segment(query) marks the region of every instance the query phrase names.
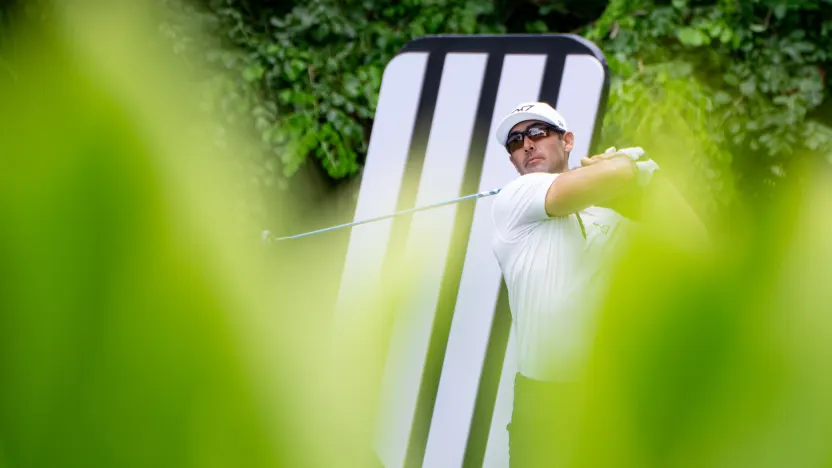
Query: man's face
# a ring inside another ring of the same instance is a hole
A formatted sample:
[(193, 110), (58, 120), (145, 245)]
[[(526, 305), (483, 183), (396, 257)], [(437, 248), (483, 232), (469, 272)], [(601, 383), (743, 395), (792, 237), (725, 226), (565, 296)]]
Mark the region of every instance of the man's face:
[(568, 154), (571, 150), (574, 142), (574, 135), (570, 132), (560, 135), (544, 122), (536, 121), (523, 121), (514, 126), (509, 133), (509, 140), (516, 133), (527, 131), (532, 127), (545, 131), (545, 136), (535, 136), (531, 137), (526, 134), (521, 144), (518, 143), (516, 148), (510, 152), (510, 158), (517, 171), (522, 175), (535, 172), (556, 173), (566, 172), (568, 165)]

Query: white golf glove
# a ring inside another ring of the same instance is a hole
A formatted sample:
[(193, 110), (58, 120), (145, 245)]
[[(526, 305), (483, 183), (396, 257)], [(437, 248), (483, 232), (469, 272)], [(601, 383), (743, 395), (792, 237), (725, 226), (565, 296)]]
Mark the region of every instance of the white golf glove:
[(610, 147), (604, 153), (611, 153), (618, 152), (627, 155), (631, 160), (635, 161), (635, 165), (637, 169), (637, 183), (641, 186), (646, 186), (652, 178), (654, 171), (661, 169), (656, 162), (651, 159), (643, 161), (638, 160), (646, 153), (641, 147), (626, 148), (618, 150), (614, 147)]
[(661, 169), (660, 168), (657, 163), (651, 159), (644, 161), (637, 161), (635, 164), (638, 169), (637, 182), (640, 186), (645, 186), (649, 183), (652, 178), (654, 172)]

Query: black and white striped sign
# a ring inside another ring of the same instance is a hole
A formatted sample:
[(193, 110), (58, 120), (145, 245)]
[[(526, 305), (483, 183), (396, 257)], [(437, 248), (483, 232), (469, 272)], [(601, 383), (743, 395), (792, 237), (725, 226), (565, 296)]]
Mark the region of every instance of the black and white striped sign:
[[(349, 240), (335, 319), (347, 324), (360, 299), (384, 289), (389, 274), (417, 263), (421, 273), (395, 315), (379, 397), (374, 448), (384, 467), (508, 467), (508, 435), (505, 428), (510, 419), (515, 362), (506, 289), (491, 248), (492, 223), (490, 213), (491, 197), (352, 228)], [(590, 42), (573, 35), (507, 35), (499, 36), (435, 36), (412, 41), (385, 68), (354, 219), (360, 220), (500, 187), (518, 176), (505, 151), (492, 136), (496, 123), (519, 103), (538, 100), (550, 102), (566, 119), (576, 143), (569, 160), (572, 167), (589, 152), (599, 128), (608, 89), (608, 73), (603, 54)], [(387, 254), (394, 251), (404, 252), (400, 258)]]

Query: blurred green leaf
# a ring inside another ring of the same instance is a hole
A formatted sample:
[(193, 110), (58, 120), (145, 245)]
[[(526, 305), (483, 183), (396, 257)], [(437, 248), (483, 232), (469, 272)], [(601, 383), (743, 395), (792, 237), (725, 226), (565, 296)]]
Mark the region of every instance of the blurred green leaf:
[(708, 38), (705, 34), (698, 30), (693, 28), (682, 28), (678, 31), (677, 36), (681, 43), (685, 45), (692, 46), (699, 46), (704, 44), (708, 42)]

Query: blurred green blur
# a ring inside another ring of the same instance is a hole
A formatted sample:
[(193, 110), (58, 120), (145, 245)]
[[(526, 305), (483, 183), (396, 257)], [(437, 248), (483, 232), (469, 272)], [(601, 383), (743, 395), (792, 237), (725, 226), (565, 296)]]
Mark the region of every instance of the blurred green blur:
[(280, 295), (272, 287), (279, 278), (262, 258), (258, 226), (239, 212), (238, 202), (249, 197), (227, 153), (246, 147), (242, 138), (221, 149), (209, 137), (211, 119), (194, 111), (194, 95), (177, 64), (155, 49), (146, 2), (111, 2), (106, 5), (78, 2), (41, 24), (19, 26), (9, 62), (11, 73), (2, 75), (0, 125), (0, 311), (0, 465), (12, 467), (119, 467), (320, 466), (307, 374), (301, 370), (315, 358), (304, 350), (303, 324), (298, 315), (281, 313)]
[(830, 274), (832, 222), (825, 214), (831, 201), (832, 174), (827, 164), (815, 155), (808, 155), (816, 164), (803, 167), (801, 181), (783, 189), (777, 201), (767, 206), (746, 207), (718, 226), (711, 226), (711, 244), (696, 242), (683, 213), (670, 212), (664, 200), (654, 200), (655, 210), (642, 231), (617, 265), (602, 311), (592, 357), (576, 398), (575, 445), (569, 447), (573, 467), (828, 467), (832, 465), (832, 381), (828, 370), (832, 349), (829, 338), (832, 327), (832, 295), (827, 285)]

